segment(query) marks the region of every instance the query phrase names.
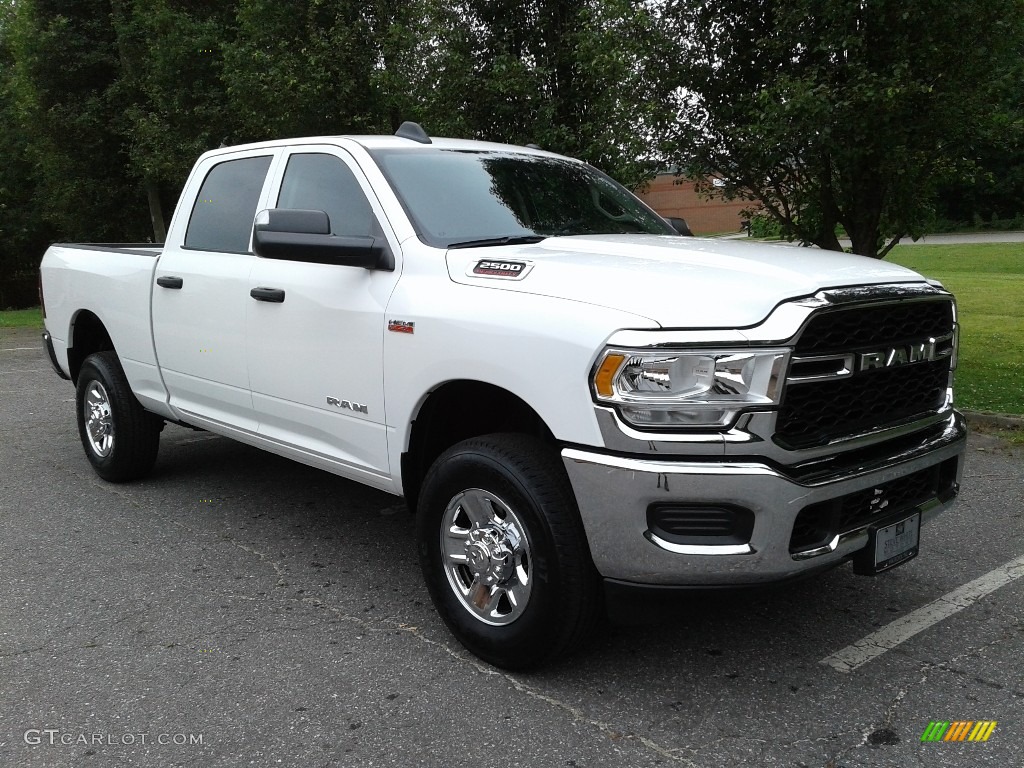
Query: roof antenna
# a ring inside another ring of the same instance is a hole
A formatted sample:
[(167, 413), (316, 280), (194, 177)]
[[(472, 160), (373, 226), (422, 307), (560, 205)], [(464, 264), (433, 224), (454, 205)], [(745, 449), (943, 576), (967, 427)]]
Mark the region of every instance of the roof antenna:
[(542, 150), (543, 148), (539, 145), (535, 143), (529, 143), (524, 146), (528, 148), (536, 150)]
[(422, 127), (418, 123), (410, 121), (404, 121), (395, 133), (396, 136), (408, 139), (424, 144), (432, 144), (431, 139)]

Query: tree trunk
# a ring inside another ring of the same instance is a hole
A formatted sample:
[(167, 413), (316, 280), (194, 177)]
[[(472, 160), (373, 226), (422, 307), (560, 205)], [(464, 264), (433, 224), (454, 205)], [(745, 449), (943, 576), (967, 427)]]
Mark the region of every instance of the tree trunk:
[(147, 178), (144, 183), (149, 205), (150, 213), (154, 236), (154, 242), (159, 243), (164, 243), (166, 239), (166, 227), (164, 218), (157, 184), (151, 179)]
[(831, 229), (826, 229), (820, 232), (814, 237), (809, 240), (817, 246), (825, 250), (842, 252), (844, 250), (837, 237), (835, 236), (834, 223)]
[(856, 254), (876, 259), (880, 258), (879, 252), (880, 232), (878, 225), (867, 224), (867, 225), (856, 226), (848, 233), (851, 239), (852, 252)]

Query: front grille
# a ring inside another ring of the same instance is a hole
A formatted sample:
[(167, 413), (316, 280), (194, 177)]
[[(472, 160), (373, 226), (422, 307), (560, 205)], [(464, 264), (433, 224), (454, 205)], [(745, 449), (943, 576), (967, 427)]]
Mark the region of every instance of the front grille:
[[(856, 372), (852, 375), (788, 384), (780, 405), (775, 440), (786, 449), (800, 449), (825, 444), (831, 440), (906, 421), (938, 410), (945, 402), (951, 358), (935, 360)], [(879, 350), (947, 336), (953, 332), (953, 308), (949, 299), (916, 301), (824, 311), (814, 316), (800, 335), (795, 346), (795, 357), (838, 355)]]
[(795, 349), (797, 354), (824, 354), (832, 352), (841, 352), (910, 340), (941, 336), (950, 332), (953, 327), (952, 303), (947, 300), (931, 301), (914, 301), (876, 306), (865, 306), (821, 312), (814, 317), (800, 336)]
[(945, 400), (948, 383), (949, 361), (944, 359), (936, 361), (877, 371), (841, 379), (795, 385), (788, 388), (780, 411), (776, 429), (779, 442), (790, 448), (800, 448), (823, 444), (834, 438), (863, 432), (882, 425), (899, 421), (940, 408)]
[(946, 501), (954, 495), (957, 472), (957, 458), (952, 458), (938, 465), (921, 470), (913, 474), (831, 500), (810, 505), (801, 510), (796, 519), (790, 540), (790, 552), (798, 552), (824, 545), (835, 536), (859, 529), (904, 510), (909, 510), (932, 499)]

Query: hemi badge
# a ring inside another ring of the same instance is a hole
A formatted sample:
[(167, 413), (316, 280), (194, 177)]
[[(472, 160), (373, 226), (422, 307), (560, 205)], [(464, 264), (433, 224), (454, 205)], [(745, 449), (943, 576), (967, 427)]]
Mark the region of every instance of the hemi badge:
[(388, 326), (388, 330), (392, 332), (412, 334), (415, 332), (415, 322), (393, 320), (389, 320)]

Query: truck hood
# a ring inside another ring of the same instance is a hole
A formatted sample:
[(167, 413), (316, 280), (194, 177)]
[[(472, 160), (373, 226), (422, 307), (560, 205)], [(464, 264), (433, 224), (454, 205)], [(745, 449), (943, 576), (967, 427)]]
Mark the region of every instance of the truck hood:
[(726, 240), (646, 235), (597, 235), (589, 236), (552, 237), (535, 244), (449, 250), (446, 257), (450, 278), (457, 283), (568, 299), (625, 311), (647, 318), (665, 328), (742, 328), (760, 324), (781, 301), (812, 295), (821, 289), (866, 284), (923, 281), (922, 277), (911, 270), (874, 259), (810, 248)]

